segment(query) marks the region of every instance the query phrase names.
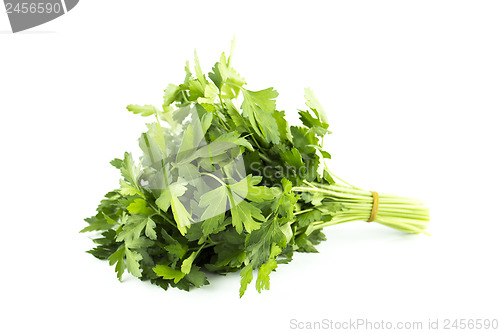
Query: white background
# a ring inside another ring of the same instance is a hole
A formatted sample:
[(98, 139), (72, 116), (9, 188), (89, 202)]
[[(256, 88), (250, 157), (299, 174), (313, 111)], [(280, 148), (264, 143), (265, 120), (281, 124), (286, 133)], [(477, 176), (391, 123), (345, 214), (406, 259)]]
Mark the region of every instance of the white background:
[[(424, 321), (451, 318), (500, 318), (499, 256), (500, 208), (499, 154), (500, 68), (500, 2), (494, 1), (159, 1), (84, 1), (60, 18), (20, 34), (11, 34), (6, 14), (0, 13), (0, 93), (1, 197), (0, 332), (140, 331), (271, 332), (298, 331), (290, 329), (290, 319), (302, 321), (365, 319), (376, 321)], [(295, 109), (303, 107), (303, 87), (312, 87), (330, 116), (332, 134), (326, 144), (333, 157), (329, 164), (335, 173), (362, 188), (417, 197), (429, 204), (432, 213), (431, 236), (402, 234), (381, 226), (361, 222), (332, 227), (325, 231), (329, 240), (319, 245), (320, 254), (297, 254), (289, 265), (281, 265), (271, 276), (271, 290), (258, 294), (251, 285), (243, 299), (238, 299), (239, 275), (211, 276), (211, 285), (191, 292), (164, 290), (130, 277), (119, 284), (112, 267), (83, 252), (93, 245), (87, 235), (78, 233), (104, 194), (118, 185), (119, 173), (107, 163), (127, 151), (136, 151), (136, 139), (144, 127), (144, 120), (125, 111), (126, 104), (161, 104), (165, 85), (182, 81), (185, 60), (191, 60), (195, 47), (206, 72), (228, 47), (234, 34), (237, 41), (235, 66), (254, 90), (274, 86), (280, 93), (278, 108), (286, 109), (290, 122), (296, 122)]]

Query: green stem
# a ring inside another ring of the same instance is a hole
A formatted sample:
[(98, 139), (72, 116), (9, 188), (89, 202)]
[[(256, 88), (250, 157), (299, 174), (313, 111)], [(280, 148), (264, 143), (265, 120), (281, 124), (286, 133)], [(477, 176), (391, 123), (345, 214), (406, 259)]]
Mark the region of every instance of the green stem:
[[(294, 187), (291, 191), (306, 193), (310, 193), (320, 197), (322, 205), (297, 212), (293, 215), (301, 214), (318, 208), (325, 215), (332, 215), (331, 221), (316, 221), (311, 223), (307, 229), (306, 234), (324, 227), (352, 221), (369, 221), (373, 207), (373, 197), (372, 193), (352, 186), (334, 185), (315, 183), (304, 181), (305, 186)], [(425, 231), (429, 222), (429, 211), (420, 200), (381, 193), (379, 196), (379, 203), (377, 213), (374, 222), (402, 231), (409, 233), (420, 233), (429, 234)], [(328, 202), (337, 203), (341, 205), (327, 205)]]
[(336, 178), (347, 185), (348, 185), (355, 189), (359, 189), (359, 188), (347, 182), (334, 174), (331, 171), (326, 164), (325, 162), (324, 167), (325, 165), (325, 169), (332, 177)]
[(259, 152), (259, 157), (262, 158), (262, 159), (270, 164), (273, 164), (274, 162), (264, 154), (260, 153)]
[(185, 90), (181, 90), (183, 98), (184, 98), (185, 102), (185, 103), (189, 103), (190, 102), (187, 95)]
[(177, 229), (177, 224), (168, 217), (153, 203), (149, 200), (147, 200), (148, 203), (151, 208), (155, 211), (156, 215), (160, 216), (161, 217), (171, 224), (171, 225)]
[(210, 173), (203, 172), (199, 174), (209, 176), (211, 177), (218, 181), (221, 185), (226, 186), (228, 185), (221, 180), (221, 179), (214, 175)]
[(307, 209), (296, 212), (293, 213), (294, 216), (309, 212), (315, 210), (312, 208), (308, 209)]

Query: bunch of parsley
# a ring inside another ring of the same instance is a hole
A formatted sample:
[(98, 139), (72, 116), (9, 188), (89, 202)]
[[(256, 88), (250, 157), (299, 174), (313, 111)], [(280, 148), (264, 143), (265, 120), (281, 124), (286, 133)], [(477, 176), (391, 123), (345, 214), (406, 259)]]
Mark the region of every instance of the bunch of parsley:
[[(352, 186), (335, 177), (323, 162), (331, 156), (322, 147), (323, 137), (330, 132), (326, 114), (311, 90), (305, 91), (307, 109), (299, 112), (302, 126), (289, 126), (284, 117), (284, 111), (276, 110), (277, 92), (272, 88), (256, 91), (245, 89), (246, 82), (231, 66), (233, 48), (229, 57), (223, 54), (207, 77), (202, 71), (195, 53), (194, 75), (187, 63), (185, 80), (179, 85), (170, 84), (165, 91), (163, 107), (129, 105), (127, 109), (133, 113), (156, 118), (138, 140), (143, 156), (135, 161), (129, 152), (121, 159), (115, 159), (110, 163), (121, 171), (120, 187), (108, 193), (98, 206), (96, 215), (87, 219), (88, 225), (81, 232), (96, 232), (93, 241), (98, 245), (88, 252), (114, 266), (120, 281), (125, 270), (142, 280), (147, 280), (165, 289), (172, 287), (187, 290), (208, 284), (207, 271), (222, 274), (240, 271), (241, 278), (240, 297), (244, 294), (256, 271), (256, 290), (269, 289), (269, 275), (281, 263), (290, 263), (294, 252), (317, 252), (315, 245), (326, 239), (321, 230), (326, 226), (357, 220), (369, 220), (373, 203), (372, 193)], [(424, 232), (429, 220), (428, 211), (418, 200), (389, 195), (381, 195), (376, 222), (410, 233)]]

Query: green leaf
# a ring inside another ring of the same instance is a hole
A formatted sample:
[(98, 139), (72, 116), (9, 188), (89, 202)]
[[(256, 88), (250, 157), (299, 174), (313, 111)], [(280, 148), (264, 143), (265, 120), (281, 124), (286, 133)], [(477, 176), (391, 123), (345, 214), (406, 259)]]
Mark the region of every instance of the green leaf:
[(239, 268), (243, 263), (246, 257), (246, 254), (244, 245), (245, 235), (237, 233), (234, 229), (229, 229), (222, 232), (217, 235), (212, 236), (213, 238), (222, 240), (215, 245), (214, 250), (217, 255), (217, 260), (214, 265), (220, 267), (224, 267), (231, 266), (229, 267)]
[(166, 158), (167, 156), (167, 147), (163, 130), (159, 122), (154, 122), (156, 123), (148, 124), (149, 129), (149, 133), (163, 154), (163, 157)]
[(227, 112), (230, 118), (229, 120), (235, 125), (230, 127), (240, 127), (242, 128), (244, 132), (248, 132), (248, 128), (247, 123), (245, 119), (239, 112), (232, 102), (231, 100), (224, 101), (227, 108)]
[(182, 244), (178, 242), (176, 242), (176, 243), (168, 245), (167, 245), (164, 247), (166, 251), (170, 253), (180, 259), (184, 256), (187, 251), (187, 245)]
[(113, 228), (116, 224), (117, 226), (117, 222), (112, 219), (105, 214), (101, 213), (104, 218), (99, 217), (100, 213), (96, 216), (85, 220), (90, 224), (86, 227), (81, 230), (80, 233), (88, 232), (93, 231), (107, 230)]
[(157, 123), (149, 123), (151, 124), (146, 124), (148, 128), (147, 132), (143, 133), (139, 139), (139, 146), (143, 152), (143, 156), (142, 161), (145, 166), (153, 167), (158, 169), (161, 164), (167, 156), (166, 148), (167, 149), (164, 139), (162, 130)]
[(287, 219), (287, 221), (291, 221), (293, 218), (293, 214), (295, 207), (296, 201), (297, 203), (298, 198), (292, 190), (293, 184), (287, 179), (283, 177), (282, 182), (283, 191), (272, 204), (272, 209), (278, 212), (279, 215)]
[(277, 264), (275, 259), (272, 259), (261, 266), (260, 266), (257, 277), (256, 282), (256, 288), (259, 293), (264, 289), (269, 290), (270, 284), (270, 280), (269, 276), (272, 271), (277, 268)]
[(223, 81), (223, 79), (221, 75), (219, 67), (220, 63), (219, 62), (215, 63), (215, 64), (212, 69), (213, 72), (209, 72), (208, 76), (212, 81), (215, 85), (216, 87), (220, 89), (222, 85)]
[(273, 218), (264, 222), (259, 229), (254, 231), (248, 235), (246, 243), (250, 258), (253, 266), (257, 267), (259, 266), (268, 260), (271, 254), (271, 244), (276, 244), (282, 248), (286, 247), (287, 241), (285, 234), (281, 230), (277, 219)]
[(126, 265), (125, 264), (125, 247), (122, 245), (111, 255), (108, 258), (110, 266), (115, 265), (115, 271), (117, 274), (117, 276), (120, 281), (122, 280), (122, 276), (125, 270)]
[(131, 154), (129, 153), (125, 153), (123, 163), (121, 169), (121, 173), (125, 180), (131, 184), (132, 184), (137, 190), (138, 186), (137, 182), (140, 175), (140, 167), (137, 167), (134, 162)]
[(238, 96), (239, 92), (246, 83), (244, 79), (231, 67), (231, 59), (233, 52), (230, 56), (226, 61), (226, 57), (223, 52), (221, 56), (217, 67), (219, 72), (222, 79), (221, 87), (223, 99), (230, 100), (235, 98)]
[(197, 186), (200, 180), (201, 176), (199, 169), (200, 168), (193, 164), (185, 164), (181, 166), (183, 167), (178, 168), (179, 176), (180, 177), (185, 180), (188, 184), (195, 186)]
[(292, 134), (293, 142), (294, 147), (299, 150), (302, 154), (315, 154), (315, 147), (319, 145), (319, 140), (315, 133), (303, 127), (292, 126), (290, 129)]
[(299, 228), (308, 227), (309, 223), (319, 221), (321, 220), (321, 212), (318, 210), (313, 209), (311, 211), (296, 215), (295, 216), (296, 221)]
[(281, 141), (285, 142), (286, 141), (292, 142), (292, 138), (289, 125), (285, 118), (285, 112), (283, 111), (276, 111), (272, 114), (277, 123)]
[[(163, 107), (163, 112), (159, 113), (159, 119), (168, 123), (172, 131), (177, 131), (180, 125), (174, 118), (174, 109), (170, 106), (168, 106), (164, 104)], [(183, 95), (178, 95), (181, 96)]]
[(192, 155), (195, 150), (199, 147), (203, 139), (203, 135), (201, 125), (197, 122), (193, 122), (188, 125), (183, 135), (182, 141), (177, 154), (176, 159), (176, 163), (184, 162), (185, 163), (189, 162), (195, 158), (185, 161), (186, 156)]
[(327, 123), (323, 123), (319, 118), (319, 116), (318, 115), (316, 119), (307, 111), (299, 111), (300, 119), (304, 126), (311, 128), (317, 128), (323, 130), (321, 131), (316, 134), (322, 135), (320, 136), (324, 135), (328, 132), (327, 130), (329, 126)]
[(144, 197), (144, 194), (137, 188), (127, 183), (121, 179), (120, 180), (120, 186), (121, 186), (119, 190), (120, 193), (125, 196), (131, 196), (138, 195), (142, 197)]
[(200, 121), (203, 135), (205, 135), (205, 134), (211, 125), (213, 120), (213, 113), (209, 112), (207, 113), (206, 113), (202, 116)]
[(178, 230), (179, 230), (182, 235), (185, 235), (187, 230), (191, 224), (192, 219), (189, 213), (184, 206), (176, 196), (172, 196), (171, 206), (172, 208), (172, 212), (177, 225)]
[(205, 77), (202, 71), (198, 57), (196, 51), (194, 51), (194, 59), (195, 65), (194, 65), (196, 76), (201, 85), (202, 89), (204, 90), (206, 86), (207, 82)]
[(316, 253), (319, 251), (313, 245), (317, 245), (322, 241), (326, 240), (326, 236), (319, 230), (314, 230), (313, 232), (309, 234), (305, 233), (301, 234), (300, 236), (296, 238), (295, 243), (298, 248), (297, 249), (298, 252), (303, 252)]
[(158, 109), (152, 105), (143, 105), (143, 106), (134, 104), (136, 105), (129, 105), (127, 106), (127, 110), (135, 114), (139, 114), (144, 117), (152, 115), (157, 113)]
[[(302, 170), (305, 166), (300, 153), (296, 148), (291, 148), (293, 149), (286, 150), (281, 152), (280, 154), (283, 159), (287, 164), (287, 166), (292, 167), (295, 172), (296, 175), (300, 175)], [(286, 171), (293, 171), (290, 168)]]
[(173, 216), (178, 228), (182, 235), (186, 235), (185, 234), (191, 223), (192, 217), (178, 198), (178, 197), (183, 195), (186, 189), (187, 182), (180, 178), (177, 182), (169, 185), (168, 188), (162, 190), (160, 197), (156, 201), (156, 203), (160, 209), (166, 212), (171, 206)]
[(147, 237), (153, 240), (155, 240), (157, 239), (157, 235), (155, 230), (156, 224), (149, 216), (146, 222), (146, 224), (145, 233)]
[(256, 202), (271, 201), (275, 199), (281, 192), (279, 188), (275, 187), (270, 188), (266, 186), (256, 186), (262, 181), (262, 177), (249, 175), (247, 177), (234, 184), (228, 185), (232, 193), (238, 196), (242, 199), (246, 199), (250, 201)]
[(322, 219), (322, 215), (320, 211), (318, 210), (312, 210), (301, 214), (295, 215), (296, 220), (298, 225), (298, 227), (302, 228), (303, 227), (307, 227), (310, 223), (323, 220)]
[(258, 91), (251, 91), (246, 89), (242, 89), (243, 94), (244, 98), (249, 105), (246, 106), (253, 110), (258, 108), (266, 113), (271, 114), (275, 111), (276, 107), (276, 102), (275, 100), (278, 96), (278, 92), (271, 87), (266, 89)]
[(222, 225), (223, 224), (225, 215), (225, 212), (215, 216), (205, 219), (202, 223), (202, 232), (204, 236), (207, 236), (213, 233), (216, 233), (221, 230), (221, 225), (223, 230), (224, 227)]
[(206, 276), (204, 272), (200, 271), (200, 267), (192, 265), (191, 270), (190, 270), (189, 274), (186, 275), (186, 279), (190, 282), (196, 287), (198, 288), (209, 283)]
[(304, 96), (306, 100), (306, 105), (312, 110), (316, 113), (320, 120), (324, 123), (328, 123), (327, 115), (325, 111), (319, 102), (316, 96), (313, 91), (309, 88), (305, 88), (305, 94)]
[(164, 101), (163, 106), (168, 106), (178, 99), (178, 97), (181, 92), (180, 87), (176, 85), (170, 83), (164, 91)]
[(154, 209), (150, 208), (148, 204), (144, 199), (138, 198), (133, 201), (127, 208), (127, 209), (131, 214), (150, 215), (154, 214)]
[(197, 252), (192, 252), (190, 256), (183, 261), (181, 267), (181, 271), (185, 274), (189, 274), (190, 270), (191, 272), (191, 267), (195, 258), (196, 258)]
[(130, 241), (139, 237), (141, 233), (145, 226), (145, 217), (138, 215), (131, 216), (125, 216), (122, 220), (122, 224), (117, 231), (117, 235), (116, 240), (119, 242)]
[(164, 279), (168, 280), (173, 279), (174, 283), (178, 283), (185, 275), (186, 274), (182, 272), (174, 269), (166, 265), (156, 265), (153, 269), (153, 270), (156, 274)]
[(132, 249), (143, 249), (149, 247), (150, 247), (155, 244), (154, 243), (153, 241), (147, 238), (140, 236), (138, 238), (132, 239), (127, 241), (126, 244), (127, 248)]
[(203, 85), (201, 80), (193, 78), (190, 78), (188, 83), (189, 93), (189, 101), (196, 101), (198, 97), (202, 97), (204, 96), (205, 86)]
[(239, 147), (244, 147), (249, 150), (253, 150), (252, 146), (246, 139), (242, 138), (235, 132), (223, 134), (207, 145), (201, 147), (189, 155), (185, 154), (181, 155), (183, 157), (176, 160), (184, 165), (193, 161), (199, 158), (212, 158), (221, 155), (225, 155), (233, 149)]
[(243, 113), (248, 117), (252, 127), (255, 131), (264, 141), (269, 143), (271, 142), (276, 144), (280, 142), (279, 128), (275, 118), (273, 116), (275, 109), (275, 98), (279, 95), (272, 87), (264, 90), (254, 92), (244, 89), (242, 89), (244, 100), (242, 104)]
[(218, 87), (213, 83), (209, 82), (205, 87), (204, 93), (204, 97), (198, 97), (197, 101), (201, 104), (206, 103), (211, 104), (215, 103), (217, 98), (218, 98)]
[(155, 202), (158, 207), (165, 212), (167, 212), (171, 205), (172, 197), (171, 193), (169, 188), (166, 189), (162, 189), (161, 194)]
[(156, 234), (153, 229), (156, 225), (154, 221), (150, 217), (142, 215), (134, 215), (129, 216), (124, 220), (122, 226), (122, 230), (118, 234), (116, 240), (120, 242), (124, 240), (127, 245), (132, 241), (139, 238), (143, 230), (147, 227), (146, 236), (152, 239), (156, 239)]
[(242, 297), (247, 289), (248, 284), (252, 281), (253, 277), (253, 273), (252, 271), (253, 269), (251, 264), (247, 265), (241, 270), (240, 274), (241, 278), (240, 285), (239, 294), (240, 298)]
[(111, 161), (110, 162), (111, 165), (118, 169), (120, 169), (121, 168), (123, 164), (123, 160), (116, 158)]
[(185, 245), (185, 240), (184, 238), (180, 238), (178, 239), (171, 236), (163, 229), (162, 228), (161, 233), (161, 234), (164, 240), (167, 245), (164, 248), (166, 251), (179, 259), (182, 259), (188, 250), (188, 247), (186, 243)]
[(138, 253), (129, 249), (126, 245), (124, 248), (125, 249), (126, 265), (128, 271), (133, 275), (137, 277), (141, 277), (142, 276), (139, 262), (142, 258), (142, 256)]
[(200, 198), (199, 206), (206, 208), (201, 217), (201, 220), (205, 220), (219, 215), (220, 214), (225, 212), (226, 210), (228, 199), (228, 191), (227, 186), (223, 185), (212, 190), (202, 195)]
[(254, 150), (252, 145), (251, 145), (249, 141), (241, 137), (240, 136), (236, 131), (235, 131), (227, 133), (223, 134), (222, 134), (212, 141), (212, 143), (229, 143), (233, 145), (238, 146), (244, 147), (251, 151), (253, 151)]
[(235, 203), (232, 195), (229, 192), (229, 196), (231, 203), (231, 209), (232, 223), (238, 233), (241, 233), (243, 230), (243, 226), (248, 233), (258, 229), (261, 225), (255, 220), (263, 221), (265, 220), (264, 216), (261, 214), (261, 210), (252, 204), (246, 201), (242, 201), (238, 204)]
[(108, 223), (108, 224), (113, 225), (119, 224), (117, 222), (105, 214), (103, 213), (104, 218), (105, 218)]
[[(291, 222), (287, 222), (289, 223), (282, 224), (280, 227), (281, 231), (282, 231), (286, 238), (286, 242), (288, 243), (293, 239), (294, 235), (293, 231), (291, 227)], [(276, 254), (273, 254), (272, 250), (271, 252), (271, 257), (278, 255), (281, 250), (281, 248), (277, 246), (275, 247), (280, 251)]]

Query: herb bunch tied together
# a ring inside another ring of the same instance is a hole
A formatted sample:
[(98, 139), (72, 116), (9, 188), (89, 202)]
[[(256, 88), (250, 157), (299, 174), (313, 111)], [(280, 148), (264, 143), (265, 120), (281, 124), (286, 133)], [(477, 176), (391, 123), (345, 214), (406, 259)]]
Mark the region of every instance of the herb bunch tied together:
[(85, 219), (88, 224), (81, 232), (94, 232), (93, 240), (97, 246), (87, 252), (113, 265), (120, 281), (125, 270), (142, 280), (146, 280), (165, 289), (172, 287), (187, 290), (208, 284), (207, 272), (222, 274), (240, 271), (241, 278), (240, 297), (244, 294), (249, 283), (255, 278), (257, 290), (269, 289), (271, 272), (280, 264), (290, 263), (294, 252), (317, 252), (315, 246), (326, 239), (321, 228), (351, 221), (372, 221), (409, 233), (424, 233), (429, 221), (429, 211), (419, 200), (384, 194), (378, 195), (378, 205), (374, 208), (374, 194), (350, 185), (336, 177), (324, 163), (331, 155), (323, 149), (323, 138), (330, 132), (326, 113), (311, 90), (305, 89), (305, 109), (299, 112), (301, 126), (289, 126), (284, 111), (276, 109), (277, 92), (272, 88), (255, 91), (247, 89), (245, 79), (232, 68), (233, 46), (230, 55), (223, 54), (206, 76), (195, 53), (194, 74), (187, 63), (185, 80), (177, 85), (169, 84), (164, 93), (164, 102), (161, 108), (150, 105), (130, 105), (126, 108), (135, 114), (154, 119), (138, 140), (143, 155), (134, 161), (130, 152), (110, 163), (122, 172), (118, 188), (110, 191), (100, 203), (95, 216)]

